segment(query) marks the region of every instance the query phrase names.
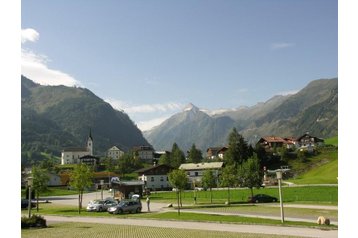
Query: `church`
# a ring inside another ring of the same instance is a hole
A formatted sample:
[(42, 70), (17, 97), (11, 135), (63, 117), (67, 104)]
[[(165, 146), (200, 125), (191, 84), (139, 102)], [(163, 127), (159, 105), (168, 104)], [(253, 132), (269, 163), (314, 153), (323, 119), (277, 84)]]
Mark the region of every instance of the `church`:
[(91, 133), (91, 129), (88, 137), (86, 147), (70, 147), (64, 148), (61, 154), (61, 163), (62, 165), (67, 164), (78, 164), (81, 162), (81, 158), (87, 156), (93, 156), (93, 139)]

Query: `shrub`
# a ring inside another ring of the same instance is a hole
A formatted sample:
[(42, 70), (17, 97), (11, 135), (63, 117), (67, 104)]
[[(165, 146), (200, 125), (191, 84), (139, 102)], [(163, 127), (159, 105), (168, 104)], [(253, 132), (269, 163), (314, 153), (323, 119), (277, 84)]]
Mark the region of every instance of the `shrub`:
[(32, 228), (30, 227), (42, 228), (47, 227), (46, 222), (46, 220), (42, 216), (34, 214), (29, 218), (25, 216), (24, 215), (21, 219), (21, 228)]

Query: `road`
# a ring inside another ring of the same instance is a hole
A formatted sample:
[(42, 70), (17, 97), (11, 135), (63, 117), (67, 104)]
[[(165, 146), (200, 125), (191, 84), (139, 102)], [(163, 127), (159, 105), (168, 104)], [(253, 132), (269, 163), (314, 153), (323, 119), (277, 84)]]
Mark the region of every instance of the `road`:
[[(45, 216), (45, 217), (49, 224), (53, 222), (83, 222), (96, 223), (117, 224), (143, 226), (158, 227), (169, 227), (187, 229), (193, 229), (219, 231), (226, 231), (248, 233), (269, 234), (298, 236), (305, 237), (317, 237), (334, 238), (338, 237), (338, 230), (323, 230), (312, 228), (288, 227), (267, 226), (261, 225), (248, 225), (226, 224), (215, 223), (197, 222), (167, 221), (144, 219), (128, 219), (111, 218), (89, 217), (75, 217), (53, 216)], [(68, 195), (66, 196), (58, 196), (48, 197), (45, 199), (54, 204), (73, 205), (78, 205), (78, 195)], [(150, 206), (151, 212), (160, 212), (168, 210), (167, 205), (168, 204), (162, 203), (151, 202)], [(101, 198), (101, 192), (84, 193), (83, 202), (85, 206), (90, 200)], [(305, 207), (322, 209), (339, 209), (335, 206), (324, 206), (298, 205), (290, 204), (290, 206)], [(316, 222), (314, 221), (305, 219), (285, 217), (285, 220)], [(255, 217), (260, 217), (274, 219), (280, 219), (280, 217), (255, 215)], [(195, 211), (195, 212), (215, 214), (228, 215), (228, 214), (200, 211)], [(105, 198), (111, 195), (105, 190), (103, 196)], [(238, 214), (236, 215), (250, 216), (254, 216), (247, 214)], [(146, 212), (146, 207), (144, 206), (142, 211)]]

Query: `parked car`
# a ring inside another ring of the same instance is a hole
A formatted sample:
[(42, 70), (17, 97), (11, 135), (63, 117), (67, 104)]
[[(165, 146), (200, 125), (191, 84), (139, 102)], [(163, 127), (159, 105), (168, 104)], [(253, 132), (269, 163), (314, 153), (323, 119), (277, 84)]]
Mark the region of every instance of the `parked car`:
[[(27, 209), (28, 207), (28, 199), (21, 199), (21, 209)], [(36, 203), (35, 202), (31, 202), (31, 207), (34, 208), (36, 207)]]
[(96, 211), (98, 212), (107, 211), (108, 208), (113, 206), (117, 205), (117, 202), (113, 200), (97, 200), (90, 201), (87, 206), (86, 210), (89, 211)]
[(115, 206), (108, 208), (108, 212), (112, 214), (116, 214), (129, 213), (137, 213), (141, 212), (142, 208), (142, 205), (140, 201), (138, 200), (123, 200), (120, 202)]
[(276, 202), (279, 200), (275, 197), (264, 194), (257, 194), (252, 197), (250, 197), (248, 198), (248, 202), (255, 203), (274, 202)]

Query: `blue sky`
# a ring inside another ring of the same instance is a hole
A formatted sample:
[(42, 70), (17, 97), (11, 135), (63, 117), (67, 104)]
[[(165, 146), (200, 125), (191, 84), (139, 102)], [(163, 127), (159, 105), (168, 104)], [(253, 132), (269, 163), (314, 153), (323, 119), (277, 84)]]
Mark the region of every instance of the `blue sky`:
[(208, 0), (186, 1), (90, 1), (86, 0), (62, 1), (30, 0), (21, 2), (22, 51), (21, 72), (38, 83), (53, 85), (60, 84), (86, 87), (118, 109), (123, 109), (141, 129), (148, 129), (180, 110), (190, 102), (204, 109), (236, 108), (242, 106), (250, 106), (267, 100), (275, 95), (297, 92), (314, 79), (338, 77), (338, 4), (336, 0), (272, 0), (212, 1)]

